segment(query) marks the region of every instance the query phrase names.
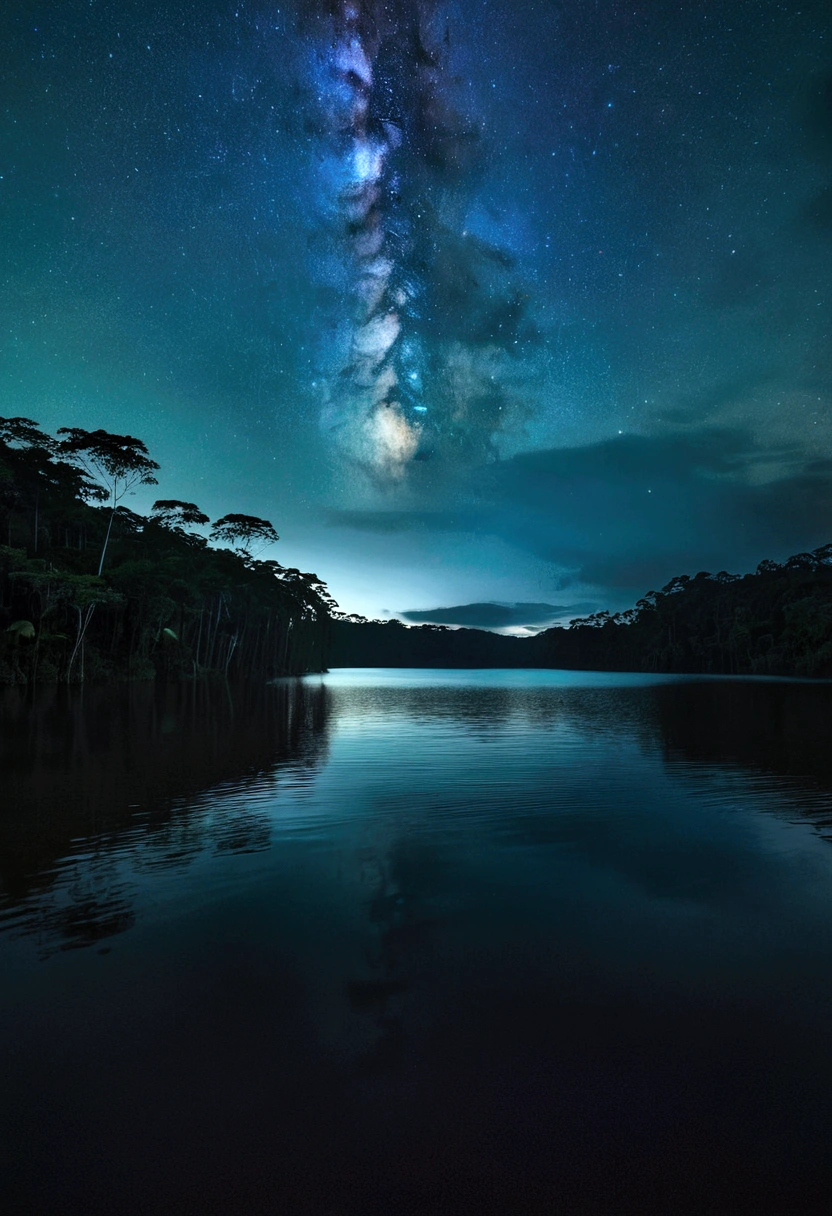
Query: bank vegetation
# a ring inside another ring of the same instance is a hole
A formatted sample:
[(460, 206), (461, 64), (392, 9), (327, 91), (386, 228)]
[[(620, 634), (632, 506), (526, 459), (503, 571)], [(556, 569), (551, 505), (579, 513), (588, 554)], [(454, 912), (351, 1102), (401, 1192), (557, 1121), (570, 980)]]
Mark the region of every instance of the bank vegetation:
[(279, 538), (270, 521), (233, 512), (212, 523), (196, 504), (178, 500), (157, 500), (147, 517), (131, 511), (123, 501), (135, 487), (155, 484), (158, 467), (142, 441), (132, 437), (65, 427), (52, 437), (27, 418), (0, 418), (0, 683), (37, 683), (192, 677), (213, 674), (239, 678), (266, 678), (324, 669), (334, 602), (319, 577), (261, 557)]

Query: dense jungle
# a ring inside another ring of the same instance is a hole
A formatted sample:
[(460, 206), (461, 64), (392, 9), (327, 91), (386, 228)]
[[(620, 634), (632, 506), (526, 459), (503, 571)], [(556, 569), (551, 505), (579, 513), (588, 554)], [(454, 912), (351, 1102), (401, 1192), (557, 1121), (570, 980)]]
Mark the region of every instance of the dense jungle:
[(155, 484), (158, 467), (140, 439), (106, 432), (63, 427), (55, 438), (25, 417), (0, 420), (0, 683), (48, 683), (164, 677), (175, 679), (214, 673), (236, 677), (293, 675), (324, 668), (333, 601), (318, 577), (258, 556), (279, 539), (270, 521), (232, 512), (213, 523), (209, 539), (196, 530), (211, 522), (195, 504), (177, 500), (158, 500), (147, 517), (128, 510), (122, 500), (137, 486)]

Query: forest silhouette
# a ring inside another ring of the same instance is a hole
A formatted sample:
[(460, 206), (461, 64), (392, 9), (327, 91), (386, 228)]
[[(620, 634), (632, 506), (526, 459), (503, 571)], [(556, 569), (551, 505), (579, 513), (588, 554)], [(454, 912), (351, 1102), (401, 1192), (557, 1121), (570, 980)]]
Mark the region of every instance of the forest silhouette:
[(260, 556), (280, 538), (269, 520), (231, 512), (212, 523), (208, 537), (197, 531), (211, 522), (196, 504), (175, 499), (157, 500), (146, 517), (129, 510), (122, 501), (135, 486), (155, 484), (158, 467), (141, 440), (104, 431), (62, 427), (54, 438), (28, 418), (0, 419), (0, 683), (43, 683), (154, 678), (180, 679), (209, 674), (267, 679), (343, 666), (552, 668), (743, 675), (832, 677), (832, 542), (784, 561), (763, 560), (754, 573), (679, 575), (623, 613), (599, 612), (525, 638), (439, 625), (407, 626), (397, 619), (381, 622), (342, 613), (321, 578)]
[(208, 538), (194, 530), (210, 522), (195, 504), (173, 499), (157, 500), (148, 517), (129, 510), (122, 501), (135, 486), (155, 484), (158, 467), (140, 439), (103, 432), (62, 427), (55, 439), (26, 418), (0, 419), (0, 590), (0, 683), (79, 682), (88, 679), (186, 678), (213, 672), (237, 677), (293, 675), (324, 668), (333, 601), (319, 577), (258, 556), (279, 538), (270, 521), (232, 512), (215, 521)]
[(431, 624), (408, 628), (399, 621), (373, 622), (354, 617), (332, 622), (331, 666), (500, 667), (545, 668), (737, 675), (832, 677), (832, 543), (811, 551), (795, 555), (783, 564), (764, 559), (755, 572), (743, 576), (720, 572), (677, 576), (659, 591), (650, 591), (632, 609), (617, 613), (604, 611), (571, 620), (568, 627), (554, 627), (527, 638)]

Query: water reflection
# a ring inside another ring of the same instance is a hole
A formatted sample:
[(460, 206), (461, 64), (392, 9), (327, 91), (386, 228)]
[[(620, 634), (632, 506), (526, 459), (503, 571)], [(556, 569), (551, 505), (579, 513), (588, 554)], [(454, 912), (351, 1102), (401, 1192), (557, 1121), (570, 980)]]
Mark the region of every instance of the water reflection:
[(829, 683), (802, 683), (783, 681), (696, 681), (679, 690), (667, 685), (656, 689), (652, 717), (670, 762), (682, 761), (714, 768), (730, 768), (766, 779), (762, 787), (785, 797), (791, 809), (810, 820), (825, 839), (832, 839), (832, 688)]
[(6, 689), (0, 699), (0, 769), (4, 776), (0, 837), (0, 928), (36, 936), (42, 953), (93, 944), (133, 926), (140, 874), (186, 867), (204, 852), (244, 853), (268, 850), (273, 830), (266, 807), (278, 788), (307, 789), (326, 755), (329, 708), (328, 689), (298, 681), (279, 681), (270, 685), (139, 685), (126, 688), (38, 689), (34, 697), (19, 689)]
[(38, 1212), (252, 1211), (385, 1216), (389, 1212), (826, 1212), (829, 1180), (832, 978), (832, 851), (829, 847), (831, 686), (540, 673), (343, 673), (270, 688), (86, 690), (84, 699), (6, 697), (0, 960), (14, 981), (0, 991), (0, 1114), (9, 1129), (0, 1174), (19, 1210)]
[(798, 813), (828, 838), (832, 827), (832, 682), (656, 676), (627, 673), (528, 671), (422, 672), (385, 670), (380, 680), (373, 669), (356, 669), (330, 678), (338, 718), (358, 734), (394, 723), (406, 731), (413, 722), (448, 724), (483, 742), (493, 738), (504, 747), (513, 741), (524, 747), (530, 731), (551, 732), (561, 743), (572, 741), (579, 749), (594, 743), (603, 747), (633, 745), (644, 755), (661, 755), (670, 768), (678, 767), (690, 781), (711, 771), (760, 779), (755, 791), (768, 810)]

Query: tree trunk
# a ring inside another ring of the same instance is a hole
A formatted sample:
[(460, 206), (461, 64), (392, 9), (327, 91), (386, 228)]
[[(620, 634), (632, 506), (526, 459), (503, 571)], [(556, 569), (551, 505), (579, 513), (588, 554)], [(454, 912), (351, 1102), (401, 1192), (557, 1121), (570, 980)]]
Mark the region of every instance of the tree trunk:
[(116, 501), (114, 495), (113, 504), (107, 530), (100, 558), (98, 572), (98, 576), (101, 577), (106, 553), (110, 537), (113, 522), (116, 511)]
[(85, 634), (94, 611), (95, 604), (89, 604), (85, 614), (82, 614), (80, 606), (75, 605), (78, 619), (76, 641), (68, 664), (66, 680), (68, 685), (71, 680), (71, 672), (78, 652), (82, 650)]

